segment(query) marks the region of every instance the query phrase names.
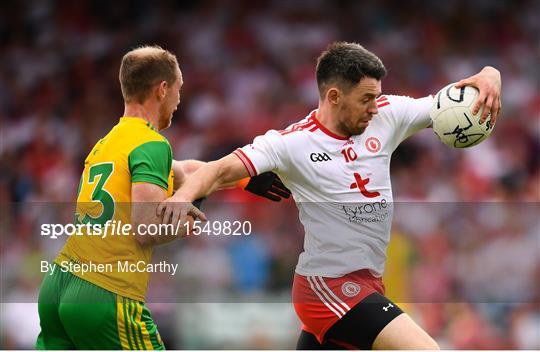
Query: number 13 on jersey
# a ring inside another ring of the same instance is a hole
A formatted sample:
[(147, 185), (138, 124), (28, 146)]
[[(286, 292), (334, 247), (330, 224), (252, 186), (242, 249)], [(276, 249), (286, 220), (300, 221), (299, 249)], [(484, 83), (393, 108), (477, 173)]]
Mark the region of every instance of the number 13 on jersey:
[[(110, 162), (104, 162), (90, 166), (88, 173), (88, 180), (85, 179), (85, 172), (81, 177), (78, 194), (77, 205), (77, 212), (75, 213), (76, 221), (85, 224), (103, 224), (112, 219), (115, 211), (115, 201), (111, 193), (107, 191), (106, 184), (110, 177), (114, 171), (114, 163)], [(91, 195), (89, 200), (88, 198), (89, 193)]]

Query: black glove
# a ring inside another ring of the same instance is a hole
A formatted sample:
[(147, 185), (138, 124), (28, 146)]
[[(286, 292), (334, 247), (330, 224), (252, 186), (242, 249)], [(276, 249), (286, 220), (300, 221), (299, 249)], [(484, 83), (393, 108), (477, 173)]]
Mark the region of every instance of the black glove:
[(284, 185), (280, 179), (275, 173), (271, 172), (266, 172), (259, 175), (250, 178), (249, 182), (245, 188), (245, 190), (262, 197), (278, 202), (283, 198), (288, 199), (291, 194), (290, 190)]
[(203, 201), (207, 198), (205, 197), (201, 198), (200, 198), (193, 201), (192, 204), (198, 209), (202, 211), (202, 205)]

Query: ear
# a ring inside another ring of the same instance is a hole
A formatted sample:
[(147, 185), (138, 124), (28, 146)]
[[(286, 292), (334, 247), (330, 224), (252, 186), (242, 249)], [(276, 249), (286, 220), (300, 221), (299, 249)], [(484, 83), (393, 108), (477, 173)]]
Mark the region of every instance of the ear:
[(334, 87), (332, 88), (331, 88), (327, 91), (326, 96), (328, 100), (331, 104), (335, 105), (339, 104), (341, 94), (340, 90)]
[(156, 92), (158, 100), (160, 101), (164, 99), (166, 95), (167, 91), (168, 85), (166, 81), (161, 81), (157, 87)]

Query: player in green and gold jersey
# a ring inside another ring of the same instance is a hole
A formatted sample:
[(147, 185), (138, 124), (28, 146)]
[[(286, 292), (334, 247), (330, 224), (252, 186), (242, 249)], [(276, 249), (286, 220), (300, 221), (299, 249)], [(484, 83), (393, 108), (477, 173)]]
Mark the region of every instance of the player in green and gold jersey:
[[(79, 233), (70, 237), (56, 258), (52, 272), (46, 275), (41, 286), (38, 302), (41, 330), (35, 346), (39, 349), (164, 349), (164, 345), (144, 301), (149, 278), (147, 271), (124, 271), (119, 265), (136, 267), (138, 263), (150, 263), (153, 246), (173, 241), (186, 233), (185, 226), (161, 236), (150, 236), (138, 232), (139, 225), (162, 223), (162, 216), (156, 217), (157, 204), (173, 194), (187, 176), (197, 170), (204, 162), (194, 160), (174, 161), (169, 142), (158, 132), (170, 126), (173, 113), (179, 104), (183, 79), (176, 57), (171, 53), (156, 46), (144, 46), (128, 52), (122, 59), (119, 78), (125, 105), (124, 115), (113, 129), (93, 147), (86, 159), (77, 197), (76, 222), (80, 224)], [(257, 195), (276, 201), (290, 197), (290, 192), (274, 173), (266, 173), (250, 179), (245, 189)], [(134, 232), (127, 235), (118, 235), (110, 224), (129, 224)], [(204, 214), (195, 208), (190, 215), (204, 219)], [(85, 265), (96, 269), (84, 272), (74, 269)], [(94, 226), (99, 226), (103, 235), (95, 236)]]
[[(184, 178), (186, 169), (196, 169), (202, 162), (193, 161), (173, 162), (171, 148), (167, 140), (158, 132), (170, 126), (173, 113), (180, 102), (180, 90), (183, 82), (176, 56), (161, 48), (145, 46), (130, 51), (123, 57), (119, 77), (125, 104), (124, 116), (112, 130), (96, 144), (86, 159), (78, 193), (76, 219), (77, 223), (106, 225), (107, 221), (132, 225), (134, 230), (139, 223), (161, 223), (155, 214), (155, 205), (173, 194), (173, 177)], [(93, 236), (88, 233), (71, 236), (55, 260), (56, 269), (43, 280), (38, 301), (41, 329), (37, 342), (38, 349), (165, 349), (159, 334), (144, 302), (149, 277), (147, 271), (120, 272), (117, 267), (118, 261), (131, 263), (150, 262), (153, 246), (173, 240), (181, 236), (143, 236), (135, 231), (134, 235), (120, 236)], [(62, 263), (97, 264), (110, 265), (114, 270), (97, 270), (84, 273), (59, 269)], [(183, 227), (178, 235), (186, 233)]]

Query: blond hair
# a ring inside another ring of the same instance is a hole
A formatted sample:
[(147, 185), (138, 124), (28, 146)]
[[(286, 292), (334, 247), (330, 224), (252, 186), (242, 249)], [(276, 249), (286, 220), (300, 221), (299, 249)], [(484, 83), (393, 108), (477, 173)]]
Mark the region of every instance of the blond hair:
[(176, 56), (170, 52), (161, 48), (160, 46), (141, 46), (126, 53), (122, 59), (119, 75), (119, 79), (124, 100), (128, 103), (133, 101), (143, 103), (147, 99), (152, 88), (157, 84), (165, 80), (171, 86), (178, 78), (179, 72), (179, 68)]

